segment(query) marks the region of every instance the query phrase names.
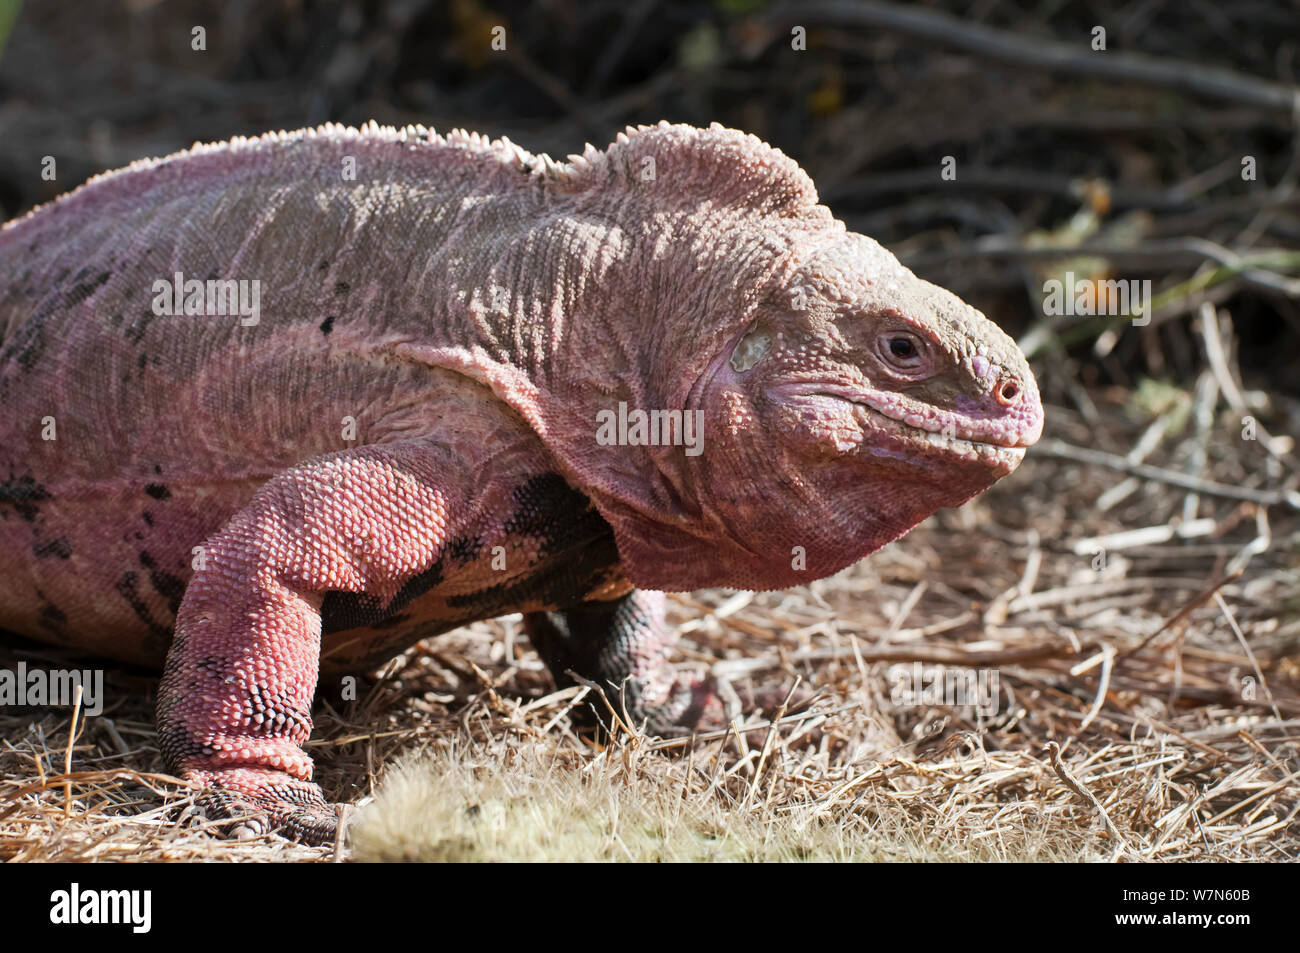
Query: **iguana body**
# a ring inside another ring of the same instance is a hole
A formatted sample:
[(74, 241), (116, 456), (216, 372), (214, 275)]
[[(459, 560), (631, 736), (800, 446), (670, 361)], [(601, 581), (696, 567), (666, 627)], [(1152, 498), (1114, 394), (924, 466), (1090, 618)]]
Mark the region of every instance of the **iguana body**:
[[(303, 751), (318, 673), (372, 666), (420, 639), (478, 619), (523, 611), (527, 630), (561, 682), (568, 669), (624, 691), (632, 714), (659, 731), (688, 730), (713, 703), (707, 683), (678, 679), (667, 664), (660, 589), (784, 587), (833, 573), (900, 535), (940, 506), (959, 504), (1013, 469), (1042, 426), (1035, 382), (1015, 345), (979, 313), (907, 272), (885, 250), (834, 221), (797, 165), (751, 136), (660, 124), (563, 164), (472, 135), (332, 127), (205, 147), (101, 177), (0, 231), (0, 627), (123, 660), (166, 666), (159, 699), (159, 744), (171, 769), (210, 785), (209, 807), (226, 814), (252, 808), (289, 835), (319, 842), (334, 826)], [(693, 413), (702, 445), (606, 445), (597, 422), (621, 407)], [(157, 289), (181, 279), (257, 281), (259, 312), (248, 317), (194, 297), (196, 314), (165, 314), (180, 299)]]

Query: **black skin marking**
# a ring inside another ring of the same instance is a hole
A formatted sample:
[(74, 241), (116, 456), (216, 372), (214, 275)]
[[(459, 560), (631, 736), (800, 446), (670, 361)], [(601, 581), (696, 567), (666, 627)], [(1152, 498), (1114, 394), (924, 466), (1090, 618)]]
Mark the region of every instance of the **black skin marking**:
[(345, 281), (337, 281), (334, 288), (336, 294), (346, 294), (350, 289), (350, 284)]
[(483, 544), (482, 538), (478, 536), (472, 537), (458, 537), (449, 543), (447, 549), (448, 555), (460, 566), (466, 565), (478, 556)]
[(586, 496), (571, 487), (558, 473), (547, 473), (532, 478), (512, 491), (518, 507), (503, 527), (509, 533), (529, 536), (540, 540), (542, 555), (552, 555), (569, 549), (598, 533), (600, 527), (609, 530)]
[(611, 529), (586, 497), (574, 489), (558, 474), (548, 473), (531, 478), (512, 492), (518, 507), (504, 525), (506, 532), (533, 537), (540, 542), (540, 561), (524, 578), (469, 594), (450, 598), (447, 605), (474, 609), (485, 617), (524, 603), (536, 602), (557, 607), (576, 604), (618, 563), (618, 554)]
[(371, 624), (369, 628), (380, 630), (397, 628), (409, 622), (412, 617), (409, 613), (400, 613)]
[(560, 554), (541, 563), (523, 578), (508, 584), (492, 586), (476, 592), (447, 598), (448, 607), (469, 609), (468, 617), (476, 619), (494, 617), (521, 605), (535, 603), (554, 608), (570, 606), (580, 603), (586, 595), (608, 579), (609, 572), (618, 564), (618, 552), (612, 533), (606, 526), (606, 534), (593, 538), (579, 548)]
[(67, 615), (51, 603), (46, 603), (41, 609), (38, 619), (40, 627), (64, 641), (67, 637)]
[(329, 265), (328, 260), (322, 259), (319, 263), (317, 267), (317, 271), (323, 271), (327, 270)]
[(30, 476), (15, 478), (11, 474), (9, 480), (0, 485), (0, 503), (11, 503), (22, 519), (28, 522), (35, 522), (40, 510), (35, 504), (51, 499), (48, 492)]
[(154, 518), (151, 512), (146, 510), (141, 514), (145, 524), (151, 527), (154, 525)]
[(111, 272), (106, 271), (101, 273), (91, 281), (80, 281), (90, 269), (86, 267), (73, 280), (78, 282), (71, 290), (68, 297), (69, 303), (80, 303), (88, 299), (94, 292), (111, 278)]
[(128, 571), (123, 574), (114, 585), (115, 590), (128, 603), (138, 619), (143, 623), (148, 631), (147, 640), (151, 649), (162, 655), (170, 641), (170, 629), (154, 619), (149, 607), (141, 597), (138, 591), (138, 574), (134, 571)]
[(443, 618), (411, 624), (390, 638), (379, 640), (363, 639), (360, 644), (347, 644), (342, 648), (322, 655), (322, 678), (335, 678), (347, 672), (363, 672), (385, 663), (415, 643), (443, 634), (477, 619), (472, 614), (449, 619)]
[(400, 611), (412, 601), (437, 586), (444, 578), (443, 562), (440, 556), (438, 561), (428, 569), (414, 576), (403, 585), (388, 607), (388, 612)]
[(185, 588), (185, 582), (178, 577), (157, 568), (156, 560), (147, 552), (143, 551), (139, 554), (140, 563), (149, 571), (150, 581), (156, 591), (166, 599), (173, 615), (177, 614)]
[(150, 573), (150, 580), (156, 591), (167, 600), (168, 606), (173, 616), (177, 615), (186, 587), (185, 581), (174, 575), (159, 570)]
[(328, 336), (332, 330), (336, 316), (334, 315), (329, 315), (320, 323), (319, 328), (323, 334)]
[(39, 559), (59, 558), (65, 560), (69, 559), (72, 554), (72, 549), (68, 540), (64, 536), (44, 542), (38, 542), (33, 545), (33, 553)]
[(29, 330), (27, 344), (18, 356), (18, 363), (24, 371), (30, 371), (39, 363), (46, 346), (45, 336), (43, 324)]
[(139, 370), (144, 370), (148, 360), (148, 354), (142, 351), (137, 360), (137, 366)]
[(145, 492), (151, 497), (157, 500), (164, 501), (170, 498), (171, 494), (165, 485), (157, 483), (151, 483), (145, 486)]
[(36, 591), (37, 598), (43, 603), (38, 618), (38, 624), (45, 630), (61, 640), (66, 641), (68, 636), (67, 627), (67, 615), (50, 601), (39, 587)]
[(24, 372), (30, 372), (40, 363), (48, 343), (45, 332), (46, 319), (57, 310), (58, 304), (47, 299), (46, 303), (38, 307), (31, 317), (6, 344), (4, 359), (8, 359), (12, 355)]
[(380, 601), (367, 594), (334, 591), (326, 593), (321, 604), (322, 635), (362, 627), (378, 628), (396, 625), (392, 617), (403, 610), (412, 601), (438, 585), (443, 579), (443, 563), (441, 557), (433, 566), (408, 580), (388, 605), (384, 606)]
[(40, 363), (48, 343), (45, 332), (45, 326), (48, 318), (63, 306), (62, 300), (55, 294), (47, 294), (28, 319), (4, 343), (4, 350), (0, 355), (0, 361), (16, 360), (23, 372), (30, 372)]
[(540, 542), (540, 559), (523, 578), (448, 599), (448, 606), (470, 610), (470, 614), (478, 618), (492, 617), (522, 604), (536, 603), (557, 608), (576, 604), (607, 578), (610, 570), (617, 566), (619, 558), (612, 530), (585, 496), (571, 487), (557, 473), (535, 476), (513, 491), (518, 508), (505, 523), (506, 532), (533, 537)]
[(547, 560), (525, 578), (508, 585), (493, 586), (478, 592), (448, 599), (448, 606), (457, 611), (434, 619), (418, 620), (404, 614), (367, 627), (373, 630), (393, 628), (393, 636), (382, 639), (361, 638), (356, 645), (344, 645), (322, 657), (322, 665), (328, 672), (365, 671), (385, 662), (409, 646), (479, 620), (499, 616), (521, 605), (540, 603), (558, 608), (578, 604), (592, 591), (610, 578), (610, 572), (617, 564), (617, 551), (611, 531), (608, 536), (592, 542), (591, 546)]

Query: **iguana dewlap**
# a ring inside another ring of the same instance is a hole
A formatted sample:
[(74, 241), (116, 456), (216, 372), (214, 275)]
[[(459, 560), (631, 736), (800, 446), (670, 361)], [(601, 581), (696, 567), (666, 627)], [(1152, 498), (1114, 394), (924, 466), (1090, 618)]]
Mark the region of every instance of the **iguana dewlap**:
[(817, 200), (813, 183), (792, 160), (753, 137), (719, 127), (647, 126), (562, 163), (474, 135), (331, 127), (206, 146), (99, 177), (0, 230), (0, 628), (127, 661), (165, 666), (158, 708), (159, 745), (171, 770), (209, 785), (208, 807), (225, 816), (251, 808), (287, 835), (319, 843), (335, 826), (303, 750), (319, 671), (363, 670), (431, 634), (515, 611), (560, 683), (569, 669), (623, 694), (631, 716), (659, 732), (690, 730), (715, 702), (708, 682), (673, 674), (661, 591), (720, 586), (770, 590), (833, 574), (904, 533), (939, 507), (960, 505), (1015, 468), (1043, 424), (1036, 383), (1020, 351), (999, 328), (951, 294), (914, 276), (871, 239), (847, 232)]

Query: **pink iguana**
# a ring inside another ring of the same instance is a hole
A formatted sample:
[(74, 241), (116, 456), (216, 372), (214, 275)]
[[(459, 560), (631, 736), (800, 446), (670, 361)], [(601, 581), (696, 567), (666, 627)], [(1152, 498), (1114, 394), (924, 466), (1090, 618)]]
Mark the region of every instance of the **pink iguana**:
[(336, 823), (304, 754), (318, 672), (367, 669), (428, 635), (514, 611), (561, 684), (570, 670), (617, 690), (652, 732), (689, 731), (716, 704), (709, 681), (677, 676), (669, 665), (661, 590), (788, 587), (838, 571), (899, 536), (940, 507), (959, 505), (1014, 469), (1043, 425), (1036, 383), (1020, 351), (998, 327), (950, 293), (915, 277), (880, 246), (834, 219), (796, 163), (754, 137), (719, 127), (645, 126), (562, 163), (471, 134), (335, 126), (207, 146), (105, 175), (3, 227), (0, 245), (0, 627), (133, 663), (165, 664), (158, 707), (159, 746), (171, 770), (207, 785), (206, 806), (217, 817), (257, 811), (258, 823), (312, 843), (330, 839)]

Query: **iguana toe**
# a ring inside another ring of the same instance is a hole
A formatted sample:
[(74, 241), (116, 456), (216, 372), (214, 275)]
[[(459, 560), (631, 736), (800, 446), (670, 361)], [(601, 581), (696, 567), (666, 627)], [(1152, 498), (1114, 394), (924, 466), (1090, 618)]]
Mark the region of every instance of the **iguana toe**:
[(230, 770), (187, 773), (186, 779), (203, 783), (206, 789), (195, 802), (195, 813), (217, 824), (217, 829), (225, 836), (242, 840), (274, 833), (293, 841), (313, 846), (333, 844), (338, 831), (338, 818), (334, 808), (325, 799), (318, 785), (278, 771), (250, 768), (235, 768)]

